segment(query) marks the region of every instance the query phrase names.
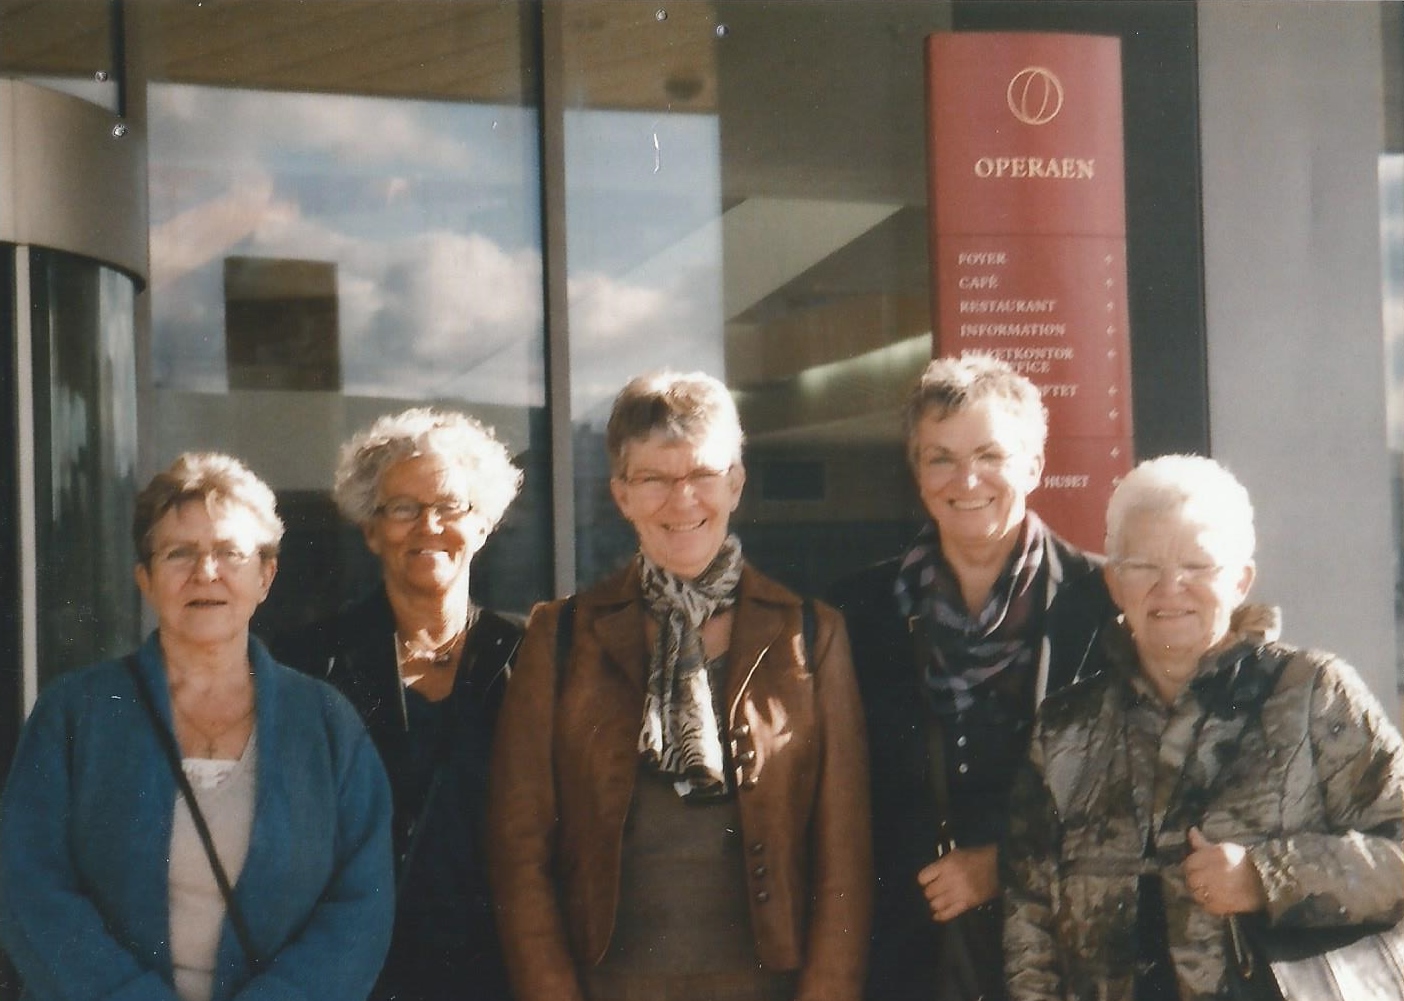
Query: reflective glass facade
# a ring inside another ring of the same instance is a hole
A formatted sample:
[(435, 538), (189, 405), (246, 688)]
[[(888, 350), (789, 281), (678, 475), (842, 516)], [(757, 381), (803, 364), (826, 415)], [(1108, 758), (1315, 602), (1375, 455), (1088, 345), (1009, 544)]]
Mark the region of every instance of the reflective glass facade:
[[(755, 564), (803, 591), (820, 592), (842, 572), (901, 550), (921, 520), (902, 460), (898, 407), (931, 350), (924, 41), (932, 31), (1048, 30), (1111, 33), (1121, 38), (1126, 112), (1129, 301), (1137, 452), (1212, 451), (1205, 285), (1234, 286), (1231, 272), (1206, 273), (1201, 199), (1198, 4), (842, 0), (552, 0), (132, 2), (0, 0), (0, 74), (42, 82), (122, 115), (145, 154), (149, 260), (142, 284), (116, 285), (117, 272), (35, 253), (32, 277), (54, 327), (36, 326), (34, 368), (36, 504), (55, 518), (39, 535), (42, 674), (130, 645), (140, 631), (123, 539), (132, 486), (186, 448), (236, 452), (276, 488), (290, 529), (278, 584), (257, 625), (268, 631), (320, 614), (367, 588), (377, 573), (356, 532), (339, 522), (327, 493), (339, 443), (380, 414), (421, 403), (463, 408), (496, 427), (526, 472), (526, 488), (475, 567), (479, 600), (514, 612), (603, 575), (633, 552), (633, 536), (609, 500), (602, 431), (611, 398), (629, 376), (660, 366), (711, 371), (733, 387), (747, 431), (748, 487), (734, 524)], [(1397, 4), (1381, 4), (1386, 122), (1399, 115)], [(1314, 11), (1313, 38), (1335, 38), (1334, 5), (1281, 4)], [(1381, 168), (1386, 248), (1398, 199), (1388, 158)], [(102, 318), (114, 302), (131, 320), (125, 335)], [(1398, 256), (1384, 253), (1385, 288), (1397, 286)], [(129, 378), (102, 368), (127, 358)], [(1248, 166), (1238, 183), (1258, 189)]]

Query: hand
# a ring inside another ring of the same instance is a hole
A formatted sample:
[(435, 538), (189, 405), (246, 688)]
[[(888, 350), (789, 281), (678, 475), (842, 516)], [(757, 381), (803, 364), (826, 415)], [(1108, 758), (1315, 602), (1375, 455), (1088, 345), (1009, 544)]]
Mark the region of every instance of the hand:
[(1214, 843), (1207, 839), (1196, 826), (1188, 830), (1190, 852), (1182, 866), (1187, 884), (1197, 903), (1210, 914), (1221, 916), (1258, 911), (1267, 905), (1267, 897), (1259, 875), (1247, 857), (1246, 849), (1241, 845), (1229, 842)]
[(999, 892), (997, 860), (997, 848), (993, 845), (967, 849), (956, 848), (918, 872), (917, 880), (922, 887), (935, 921), (949, 921), (970, 909), (995, 898)]

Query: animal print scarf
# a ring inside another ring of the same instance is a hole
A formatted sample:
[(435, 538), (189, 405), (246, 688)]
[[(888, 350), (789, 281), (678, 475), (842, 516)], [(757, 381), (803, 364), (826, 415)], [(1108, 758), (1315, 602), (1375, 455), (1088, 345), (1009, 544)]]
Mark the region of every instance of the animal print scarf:
[(642, 590), (645, 604), (658, 625), (657, 641), (651, 653), (639, 750), (644, 762), (666, 775), (676, 776), (675, 787), (683, 798), (715, 798), (730, 792), (724, 761), (722, 730), (701, 637), (701, 626), (710, 616), (734, 605), (743, 563), (739, 539), (729, 535), (711, 564), (696, 579), (684, 579), (662, 568), (640, 553)]
[(911, 625), (915, 646), (925, 663), (920, 665), (929, 706), (939, 715), (949, 716), (973, 706), (975, 689), (1011, 667), (1028, 667), (1036, 662), (1037, 647), (1029, 627), (1040, 611), (1035, 599), (1043, 592), (1034, 587), (1044, 563), (1046, 531), (1033, 511), (1028, 513), (1008, 565), (998, 578), (984, 608), (966, 612), (959, 581), (941, 553), (939, 535), (933, 523), (925, 526), (901, 563), (894, 591), (900, 613)]

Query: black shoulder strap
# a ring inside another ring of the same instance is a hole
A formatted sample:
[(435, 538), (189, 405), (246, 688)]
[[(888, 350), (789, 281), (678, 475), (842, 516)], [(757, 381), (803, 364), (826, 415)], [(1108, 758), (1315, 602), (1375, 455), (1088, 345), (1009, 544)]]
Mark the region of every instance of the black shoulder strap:
[(805, 596), (802, 601), (802, 636), (806, 657), (814, 648), (817, 629), (816, 614), (813, 600)]
[(573, 630), (576, 601), (575, 596), (571, 595), (564, 600), (561, 606), (557, 622), (555, 663), (556, 669), (557, 692), (559, 693), (566, 669), (573, 641)]
[(171, 731), (162, 720), (134, 655), (124, 657), (124, 663), (133, 680), (136, 690), (164, 752), (180, 792), (186, 803), (226, 906), (227, 913), (251, 970), (257, 975), (263, 964), (252, 945), (251, 935), (227, 874), (219, 857), (210, 831), (182, 765), (180, 752)]

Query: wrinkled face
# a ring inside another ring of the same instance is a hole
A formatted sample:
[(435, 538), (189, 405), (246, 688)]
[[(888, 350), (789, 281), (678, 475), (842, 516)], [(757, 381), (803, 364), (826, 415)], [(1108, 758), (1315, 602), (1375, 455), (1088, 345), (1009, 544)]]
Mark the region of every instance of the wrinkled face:
[(457, 584), (466, 582), (471, 560), (485, 542), (491, 527), (487, 518), (473, 507), (473, 492), (467, 471), (459, 464), (432, 453), (408, 458), (390, 467), (381, 478), (376, 513), (362, 528), (368, 547), (381, 561), (384, 580), (390, 593), (443, 597)]
[(1170, 660), (1196, 661), (1227, 636), (1232, 612), (1245, 600), (1254, 578), (1254, 564), (1233, 559), (1234, 547), (1212, 528), (1185, 517), (1183, 511), (1131, 512), (1122, 525), (1117, 558), (1107, 564), (1106, 577), (1112, 597), (1122, 611), (1143, 661)]
[(727, 537), (730, 515), (739, 504), (745, 474), (725, 441), (709, 439), (697, 445), (667, 441), (657, 435), (628, 444), (623, 475), (611, 479), (611, 491), (621, 513), (634, 527), (643, 553), (666, 570), (685, 578), (695, 578), (712, 562)]
[(243, 638), (256, 608), (266, 597), (276, 573), (276, 560), (261, 558), (257, 547), (267, 539), (253, 512), (238, 504), (215, 509), (213, 517), (202, 501), (190, 501), (167, 512), (152, 530), (152, 556), (148, 564), (139, 564), (134, 574), (140, 591), (157, 616), (163, 644), (214, 645)]
[(923, 506), (938, 526), (943, 544), (976, 544), (1001, 539), (1018, 528), (1025, 518), (1027, 495), (1037, 486), (1043, 466), (1043, 454), (1028, 443), (1028, 428), (999, 400), (985, 400), (941, 418), (930, 414), (919, 421), (913, 433), (914, 473)]

